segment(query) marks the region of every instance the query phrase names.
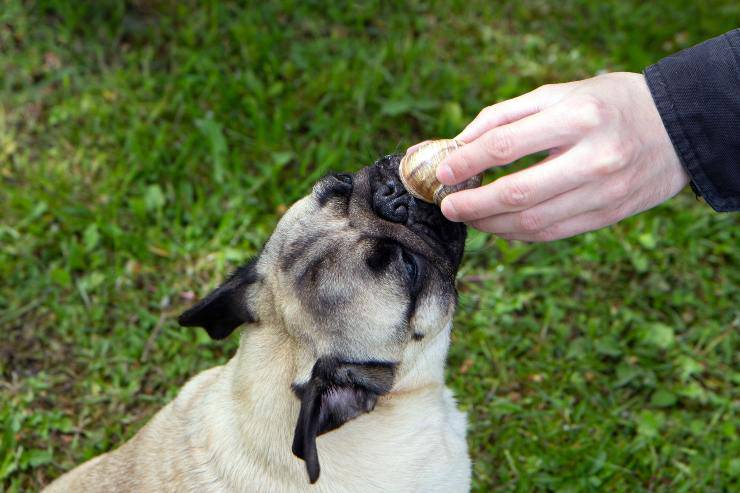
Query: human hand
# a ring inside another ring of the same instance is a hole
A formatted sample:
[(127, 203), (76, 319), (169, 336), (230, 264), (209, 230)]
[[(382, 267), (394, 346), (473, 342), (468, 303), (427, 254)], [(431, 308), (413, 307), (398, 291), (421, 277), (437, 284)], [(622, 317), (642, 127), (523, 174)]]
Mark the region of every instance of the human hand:
[(529, 241), (551, 241), (598, 229), (655, 206), (678, 193), (689, 181), (664, 127), (643, 76), (631, 73), (612, 73), (581, 81), (543, 86), (522, 96), (487, 107), (456, 137), (467, 144), (449, 156), (437, 171), (438, 180), (447, 185), (458, 183), (491, 167), (504, 165), (530, 154), (549, 150), (549, 156), (539, 163), (475, 189), (461, 191), (447, 196), (441, 204), (442, 213), (451, 221), (463, 221), (476, 228), (509, 239)]

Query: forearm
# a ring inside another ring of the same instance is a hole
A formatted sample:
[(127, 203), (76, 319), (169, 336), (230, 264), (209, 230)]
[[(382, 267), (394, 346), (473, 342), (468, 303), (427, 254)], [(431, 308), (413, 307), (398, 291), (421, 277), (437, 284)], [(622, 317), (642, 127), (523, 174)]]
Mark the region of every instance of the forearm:
[(645, 70), (645, 77), (665, 127), (676, 151), (691, 180), (694, 189), (717, 211), (731, 211), (740, 210), (740, 29), (736, 29), (725, 34), (665, 58)]

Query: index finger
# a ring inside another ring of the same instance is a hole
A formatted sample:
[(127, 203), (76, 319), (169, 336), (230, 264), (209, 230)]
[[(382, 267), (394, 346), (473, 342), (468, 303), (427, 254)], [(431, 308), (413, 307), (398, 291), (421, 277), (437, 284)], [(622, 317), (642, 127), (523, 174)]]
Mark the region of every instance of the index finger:
[(571, 150), (523, 170), (502, 177), (493, 182), (481, 187), (457, 192), (444, 198), (441, 204), (442, 213), (450, 220), (468, 222), (502, 213), (524, 210), (562, 193), (575, 189), (588, 181), (587, 175), (573, 171), (579, 159), (577, 151)]
[(562, 108), (556, 105), (511, 123), (491, 129), (475, 140), (461, 147), (447, 157), (437, 170), (437, 180), (446, 185), (452, 185), (463, 181), (491, 167), (508, 164), (526, 155), (559, 147), (572, 142), (575, 136), (572, 130), (563, 123), (564, 117)]

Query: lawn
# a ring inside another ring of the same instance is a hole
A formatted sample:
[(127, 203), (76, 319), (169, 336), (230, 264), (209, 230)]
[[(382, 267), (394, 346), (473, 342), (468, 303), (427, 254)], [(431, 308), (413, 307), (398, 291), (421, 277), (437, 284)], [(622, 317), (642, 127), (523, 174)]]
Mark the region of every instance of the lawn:
[[(0, 0), (0, 471), (0, 491), (34, 491), (74, 465), (114, 447), (132, 435), (196, 372), (226, 361), (236, 348), (237, 337), (213, 343), (203, 331), (179, 328), (174, 317), (260, 248), (283, 211), (328, 170), (352, 171), (425, 138), (453, 136), (484, 106), (548, 83), (588, 77), (603, 71), (638, 70), (670, 53), (740, 25), (738, 2), (540, 1), (361, 2), (340, 6), (338, 2), (96, 1)], [(730, 492), (740, 488), (740, 216), (716, 213), (687, 190), (662, 206), (604, 230), (549, 244), (523, 244), (473, 232), (459, 277), (460, 300), (447, 378), (468, 415), (475, 492), (598, 491)]]

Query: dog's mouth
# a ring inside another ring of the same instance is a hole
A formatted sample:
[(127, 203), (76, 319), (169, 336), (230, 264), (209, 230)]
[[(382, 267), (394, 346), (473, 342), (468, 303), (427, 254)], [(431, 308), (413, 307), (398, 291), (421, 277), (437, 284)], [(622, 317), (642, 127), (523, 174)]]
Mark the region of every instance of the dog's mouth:
[(436, 251), (440, 251), (457, 267), (462, 256), (466, 231), (465, 224), (448, 221), (436, 205), (427, 203), (410, 195), (404, 187), (398, 173), (399, 164), (402, 156), (396, 154), (383, 157), (377, 161), (371, 169), (370, 183), (372, 194), (372, 209), (380, 218), (405, 225), (411, 231), (420, 237)]

